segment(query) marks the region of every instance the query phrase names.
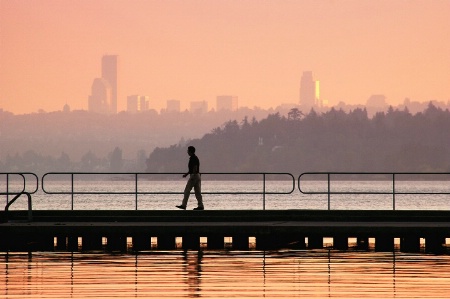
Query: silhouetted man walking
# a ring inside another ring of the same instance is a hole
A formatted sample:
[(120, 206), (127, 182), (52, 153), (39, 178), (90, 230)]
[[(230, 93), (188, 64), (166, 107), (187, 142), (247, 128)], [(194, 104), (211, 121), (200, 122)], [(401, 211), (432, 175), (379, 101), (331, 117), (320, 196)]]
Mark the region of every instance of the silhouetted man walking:
[(190, 194), (190, 191), (194, 188), (196, 198), (198, 202), (198, 206), (193, 210), (204, 210), (204, 207), (202, 199), (201, 190), (200, 162), (198, 158), (195, 154), (195, 147), (189, 145), (187, 152), (190, 157), (188, 165), (188, 172), (183, 175), (183, 177), (189, 176), (184, 192), (184, 197), (181, 205), (176, 206), (177, 208), (185, 210), (187, 205)]

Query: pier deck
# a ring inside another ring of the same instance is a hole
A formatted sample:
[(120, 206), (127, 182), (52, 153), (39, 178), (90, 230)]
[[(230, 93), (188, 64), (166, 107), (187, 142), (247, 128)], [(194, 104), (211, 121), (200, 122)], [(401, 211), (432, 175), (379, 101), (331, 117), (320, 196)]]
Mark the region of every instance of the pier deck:
[[(100, 249), (123, 250), (127, 245), (127, 238), (131, 238), (134, 250), (151, 250), (151, 238), (157, 237), (157, 249), (172, 249), (176, 247), (176, 237), (182, 237), (182, 247), (186, 249), (196, 249), (200, 247), (200, 237), (207, 237), (207, 248), (216, 249), (224, 249), (224, 237), (232, 237), (232, 247), (238, 249), (249, 249), (249, 237), (255, 237), (257, 249), (297, 248), (323, 248), (323, 238), (333, 238), (333, 247), (337, 249), (348, 249), (348, 238), (357, 238), (357, 245), (363, 249), (368, 247), (368, 238), (375, 238), (375, 250), (389, 251), (394, 249), (394, 238), (400, 238), (402, 251), (420, 251), (420, 239), (424, 238), (427, 251), (436, 252), (444, 250), (445, 238), (450, 238), (450, 211), (375, 211), (357, 210), (333, 211), (315, 210), (273, 210), (259, 211), (255, 210), (201, 211), (83, 211), (33, 211), (33, 220), (29, 223), (26, 211), (9, 211), (7, 223), (5, 212), (0, 212), (0, 219), (4, 220), (0, 225), (0, 250), (22, 251), (37, 250), (78, 250), (80, 238), (82, 250), (93, 250)], [(105, 246), (102, 242), (105, 237), (107, 241)]]

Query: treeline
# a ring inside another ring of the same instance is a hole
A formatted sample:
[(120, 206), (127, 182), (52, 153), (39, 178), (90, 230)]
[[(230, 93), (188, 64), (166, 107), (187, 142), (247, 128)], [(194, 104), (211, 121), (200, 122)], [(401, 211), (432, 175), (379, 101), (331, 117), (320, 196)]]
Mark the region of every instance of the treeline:
[[(389, 108), (387, 112), (379, 112), (369, 119), (366, 109), (358, 109), (348, 112), (335, 109), (319, 114), (313, 110), (306, 115), (294, 107), (287, 115), (271, 114), (266, 118), (259, 121), (245, 118), (241, 121), (229, 121), (222, 126), (216, 128), (201, 138), (189, 141), (189, 145), (195, 146), (201, 162), (201, 171), (206, 172), (289, 172), (295, 174), (312, 171), (343, 172), (450, 172), (450, 112), (437, 107), (430, 103), (424, 111), (412, 115), (407, 108), (401, 110)], [(164, 148), (157, 148), (150, 154), (147, 164), (147, 172), (183, 172), (187, 166), (186, 144), (179, 144)]]
[(82, 156), (80, 161), (73, 161), (67, 153), (63, 152), (57, 157), (39, 154), (32, 150), (28, 150), (22, 154), (17, 154), (13, 156), (7, 155), (4, 161), (0, 161), (0, 166), (1, 172), (31, 172), (40, 175), (49, 172), (122, 172), (127, 171), (131, 172), (140, 171), (144, 171), (146, 167), (138, 166), (145, 164), (146, 156), (145, 151), (141, 151), (138, 155), (138, 161), (127, 166), (127, 161), (122, 156), (122, 151), (118, 146), (105, 157), (99, 157), (90, 150)]
[[(159, 114), (152, 110), (134, 114), (123, 112), (116, 115), (104, 115), (83, 111), (40, 113), (21, 115), (16, 115), (0, 110), (0, 172), (11, 172), (28, 171), (38, 173), (43, 173), (51, 171), (64, 171), (103, 172), (119, 170), (123, 172), (138, 172), (145, 171), (146, 167), (145, 161), (156, 146), (167, 146), (188, 139), (201, 137), (212, 128), (221, 124), (230, 119), (239, 119), (247, 115), (252, 115), (261, 120), (268, 115), (269, 111), (258, 109), (242, 109), (235, 111), (208, 112), (203, 114), (186, 112), (168, 112)], [(116, 148), (121, 154), (122, 160), (117, 164), (111, 157)]]

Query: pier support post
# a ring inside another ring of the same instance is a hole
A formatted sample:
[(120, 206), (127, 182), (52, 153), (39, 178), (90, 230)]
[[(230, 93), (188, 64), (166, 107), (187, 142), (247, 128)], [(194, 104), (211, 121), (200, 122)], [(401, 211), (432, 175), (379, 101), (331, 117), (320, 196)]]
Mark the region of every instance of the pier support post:
[(8, 235), (6, 243), (7, 250), (14, 251), (54, 251), (54, 236), (45, 234), (43, 235), (28, 233), (23, 234), (15, 235)]
[(445, 237), (434, 235), (430, 236), (425, 237), (425, 248), (426, 252), (437, 253), (439, 253), (443, 251), (444, 249), (443, 244), (445, 244)]
[(288, 248), (297, 249), (306, 249), (305, 235), (288, 235), (286, 241)]
[(277, 248), (281, 248), (282, 246), (283, 237), (275, 238), (274, 236), (266, 235), (258, 235), (255, 237), (256, 245), (256, 249), (261, 250), (269, 250)]
[(195, 250), (199, 250), (200, 248), (200, 236), (196, 235), (192, 235), (188, 234), (190, 235), (183, 235), (182, 238), (182, 248), (186, 250), (188, 249)]
[(6, 239), (2, 240), (6, 243), (7, 250), (14, 251), (29, 251), (28, 247), (29, 240), (29, 236), (25, 234), (22, 234), (18, 235), (8, 235)]
[(67, 237), (65, 236), (58, 235), (56, 238), (56, 249), (59, 250), (66, 250), (67, 248)]
[(291, 234), (282, 234), (282, 235), (270, 237), (272, 238), (269, 241), (273, 244), (273, 248), (277, 249), (280, 248), (304, 249), (306, 248), (305, 236), (303, 235)]
[(55, 240), (53, 235), (46, 235), (48, 234), (44, 235), (35, 236), (34, 239), (38, 238), (35, 244), (36, 244), (36, 247), (34, 249), (38, 251), (54, 251), (55, 247)]
[(8, 240), (8, 238), (7, 234), (0, 234), (0, 240), (3, 240), (0, 243), (0, 251), (7, 251), (8, 249), (8, 245), (6, 240)]
[(69, 236), (67, 239), (67, 248), (68, 250), (73, 252), (74, 251), (78, 251), (78, 236)]
[(420, 250), (420, 237), (411, 235), (409, 235), (401, 238), (400, 243), (400, 250), (403, 252), (412, 252), (412, 253), (421, 251)]
[(133, 249), (134, 251), (149, 250), (151, 249), (151, 237), (147, 235), (136, 235), (132, 237), (132, 243)]
[(176, 237), (171, 235), (159, 235), (161, 236), (157, 236), (157, 248), (163, 250), (169, 250), (176, 249)]
[(334, 249), (343, 250), (347, 250), (348, 248), (348, 236), (334, 236), (333, 239), (333, 247)]
[(249, 248), (249, 236), (245, 235), (233, 235), (232, 238), (232, 248), (236, 250), (248, 250)]
[(385, 235), (381, 236), (377, 236), (375, 239), (375, 251), (388, 252), (393, 251), (394, 249), (394, 237)]
[(357, 249), (362, 250), (368, 250), (369, 248), (369, 238), (367, 237), (357, 237), (357, 243), (356, 245)]
[(308, 248), (311, 249), (322, 249), (323, 247), (323, 236), (312, 235), (314, 236), (308, 236)]
[(224, 236), (218, 235), (210, 235), (212, 236), (207, 236), (207, 248), (210, 249), (224, 249), (225, 247)]
[(300, 236), (293, 234), (277, 234), (275, 235), (256, 235), (256, 249), (263, 250), (279, 249), (284, 248), (302, 249), (306, 249), (305, 236)]
[(82, 250), (102, 250), (103, 246), (102, 241), (102, 236), (101, 236), (97, 234), (87, 234), (82, 236)]
[(110, 235), (108, 236), (107, 237), (107, 250), (112, 251), (120, 251), (125, 252), (127, 249), (127, 237), (122, 235)]

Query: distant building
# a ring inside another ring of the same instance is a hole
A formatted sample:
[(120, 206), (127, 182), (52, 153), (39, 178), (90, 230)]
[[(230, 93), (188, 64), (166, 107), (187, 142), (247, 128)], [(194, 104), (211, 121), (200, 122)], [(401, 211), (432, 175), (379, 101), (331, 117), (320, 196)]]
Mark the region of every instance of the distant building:
[(96, 78), (93, 82), (91, 89), (91, 94), (88, 101), (88, 110), (91, 112), (104, 114), (108, 114), (110, 105), (111, 97), (111, 87), (109, 83), (106, 79), (102, 78)]
[(208, 109), (208, 102), (206, 101), (192, 101), (190, 105), (190, 111), (193, 113), (207, 113)]
[(71, 111), (71, 110), (70, 106), (66, 103), (63, 107), (63, 112), (67, 113)]
[(323, 107), (323, 101), (320, 97), (320, 81), (316, 80), (318, 81), (315, 81), (315, 102), (316, 106), (321, 107)]
[(221, 96), (217, 96), (216, 100), (217, 104), (217, 111), (224, 110), (234, 111), (238, 110), (238, 97), (236, 96), (225, 95)]
[(134, 113), (146, 111), (149, 109), (149, 97), (147, 96), (136, 95), (132, 95), (127, 97), (127, 112), (132, 113)]
[(149, 97), (147, 96), (140, 96), (138, 103), (139, 104), (138, 109), (138, 110), (142, 112), (145, 111), (149, 110)]
[(118, 55), (106, 55), (102, 57), (102, 78), (106, 79), (109, 83), (111, 87), (111, 100), (109, 109), (109, 113), (113, 114), (117, 113), (118, 89)]
[(180, 101), (178, 100), (168, 100), (167, 103), (166, 111), (169, 112), (180, 112), (180, 106), (181, 108)]
[(115, 55), (106, 55), (102, 57), (101, 76), (103, 77), (94, 79), (91, 90), (91, 95), (88, 100), (88, 111), (97, 113), (110, 114), (117, 114), (118, 84), (118, 57)]
[(302, 77), (301, 76), (299, 103), (303, 108), (308, 110), (314, 107), (321, 106), (323, 105), (320, 101), (320, 81), (314, 81), (313, 76), (311, 71), (304, 71)]

